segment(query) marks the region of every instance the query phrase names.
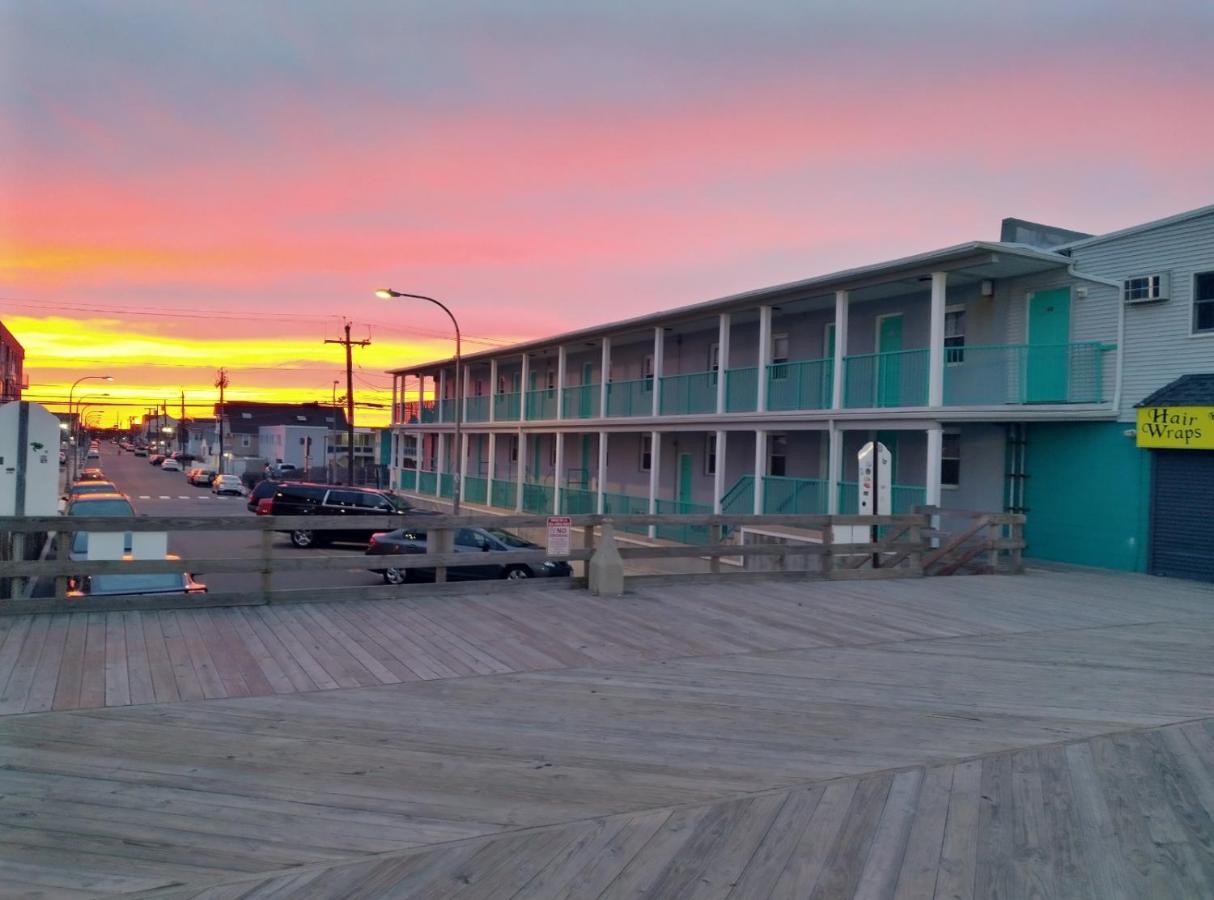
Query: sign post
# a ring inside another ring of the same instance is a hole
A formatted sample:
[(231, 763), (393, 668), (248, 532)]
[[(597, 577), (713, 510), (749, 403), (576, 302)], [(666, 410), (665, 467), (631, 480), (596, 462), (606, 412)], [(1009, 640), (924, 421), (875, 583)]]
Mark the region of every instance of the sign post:
[(551, 556), (567, 556), (571, 551), (571, 519), (567, 516), (548, 516), (547, 521), (547, 553)]
[[(892, 458), (888, 449), (880, 442), (867, 442), (858, 453), (859, 501), (858, 510), (861, 515), (890, 515), (892, 508)], [(874, 525), (869, 527), (869, 541), (876, 544), (879, 536), (878, 526)], [(880, 568), (880, 554), (874, 551), (872, 560), (874, 568)]]

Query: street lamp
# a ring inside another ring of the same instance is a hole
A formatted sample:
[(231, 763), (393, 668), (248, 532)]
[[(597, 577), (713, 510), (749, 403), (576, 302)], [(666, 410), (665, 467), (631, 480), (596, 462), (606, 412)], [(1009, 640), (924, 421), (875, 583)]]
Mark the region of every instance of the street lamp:
[(454, 475), (452, 513), (458, 515), (460, 511), (460, 500), (465, 462), (462, 441), (463, 393), (461, 355), (461, 335), (458, 322), (448, 307), (439, 301), (429, 296), (400, 292), (387, 288), (375, 290), (375, 295), (382, 299), (412, 298), (427, 301), (441, 308), (451, 320), (455, 334), (455, 392), (456, 396), (454, 430), (455, 453), (457, 461)]
[[(71, 386), (69, 390), (69, 422), (72, 422), (73, 404), (73, 396), (75, 387), (82, 382), (86, 380), (103, 380), (109, 382), (114, 380), (112, 376), (108, 375), (86, 375), (76, 380)], [(72, 479), (74, 481), (78, 466), (74, 447), (72, 462)]]
[[(74, 464), (74, 470), (78, 467), (78, 458), (81, 446), (83, 434), (87, 431), (87, 423), (81, 414), (81, 410), (88, 409), (92, 404), (83, 402), (95, 398), (105, 398), (111, 395), (107, 392), (100, 393), (84, 394), (76, 403), (76, 420), (74, 424), (74, 431), (71, 438), (73, 450)], [(75, 476), (75, 470), (73, 472), (73, 481)]]

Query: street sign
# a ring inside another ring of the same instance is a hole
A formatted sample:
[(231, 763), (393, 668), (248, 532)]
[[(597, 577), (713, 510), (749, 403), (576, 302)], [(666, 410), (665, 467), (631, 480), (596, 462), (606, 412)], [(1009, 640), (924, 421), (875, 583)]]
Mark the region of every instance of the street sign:
[(562, 556), (571, 553), (571, 518), (566, 516), (549, 516), (547, 520), (547, 553), (552, 556)]

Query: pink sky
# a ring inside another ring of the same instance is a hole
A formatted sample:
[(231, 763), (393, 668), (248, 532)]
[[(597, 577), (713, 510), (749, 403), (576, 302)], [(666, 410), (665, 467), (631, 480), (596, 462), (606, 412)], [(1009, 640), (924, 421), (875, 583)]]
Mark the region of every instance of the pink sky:
[[(388, 306), (370, 296), (377, 285), (432, 294), (451, 304), (473, 337), (512, 341), (977, 238), (996, 238), (1001, 217), (1017, 216), (1082, 230), (1108, 230), (1214, 202), (1214, 65), (1212, 4), (1180, 2), (1154, 8), (1123, 2), (1001, 5), (760, 3), (573, 4), (548, 2), (175, 4), (96, 2), (5, 5), (0, 26), (0, 318), (42, 320), (52, 314), (165, 341), (286, 338), (303, 348), (293, 375), (249, 368), (244, 382), (329, 391), (337, 357), (321, 343), (347, 314), (379, 343), (366, 378), (383, 385), (378, 369), (441, 352), (446, 323), (438, 310)], [(144, 383), (176, 383), (155, 352), (143, 358)], [(194, 381), (224, 359), (199, 356)], [(67, 376), (71, 358), (58, 360), (47, 384)]]

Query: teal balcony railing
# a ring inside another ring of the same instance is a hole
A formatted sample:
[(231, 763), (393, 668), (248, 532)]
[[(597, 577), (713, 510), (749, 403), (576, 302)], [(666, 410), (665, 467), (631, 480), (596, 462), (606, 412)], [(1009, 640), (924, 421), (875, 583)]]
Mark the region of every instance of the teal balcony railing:
[(465, 409), (466, 414), (465, 421), (470, 422), (487, 422), (489, 417), (489, 408), (490, 398), (487, 396), (477, 396), (467, 398)]
[[(891, 489), (891, 497), (892, 515), (910, 514), (916, 507), (925, 505), (926, 490), (924, 486), (902, 485), (895, 483)], [(839, 481), (839, 515), (858, 515), (858, 483), (853, 481)]]
[(438, 476), (436, 472), (432, 471), (418, 471), (417, 488), (418, 493), (425, 495), (432, 495), (436, 493), (438, 482)]
[(607, 393), (607, 417), (652, 416), (653, 406), (652, 394), (653, 386), (653, 378), (624, 381), (616, 381), (608, 384)]
[(514, 393), (496, 394), (493, 398), (495, 421), (517, 421), (520, 417), (520, 392), (512, 392)]
[(929, 349), (915, 349), (845, 357), (844, 405), (849, 408), (910, 407), (927, 406)]
[[(658, 538), (689, 544), (707, 544), (711, 542), (711, 533), (710, 526), (702, 525), (663, 525), (657, 527), (655, 533)], [(658, 498), (655, 503), (655, 513), (663, 515), (706, 515), (712, 513), (712, 506), (683, 501)]]
[(779, 476), (764, 476), (762, 480), (764, 513), (790, 515), (796, 514), (809, 515), (821, 515), (827, 512), (828, 505), (827, 488), (829, 481)]
[(420, 422), (424, 424), (434, 423), (438, 421), (438, 410), (436, 401), (423, 401), (420, 407)]
[(447, 398), (440, 401), (439, 410), (439, 421), (444, 422), (454, 422), (455, 418), (457, 400), (453, 398)]
[(600, 385), (591, 383), (577, 386), (566, 387), (562, 393), (562, 416), (567, 419), (580, 419), (595, 418), (599, 416), (600, 394)]
[(488, 479), (480, 476), (464, 476), (464, 500), (468, 503), (482, 505), (487, 505), (488, 483)]
[(561, 494), (561, 508), (560, 513), (564, 515), (572, 515), (595, 514), (597, 505), (597, 497), (595, 492), (577, 487), (563, 487)]
[(973, 405), (1098, 403), (1104, 401), (1104, 355), (1116, 347), (1098, 342), (1079, 342), (1053, 345), (978, 345), (945, 349), (944, 402), (948, 406)]
[(723, 514), (742, 515), (754, 514), (754, 476), (750, 474), (744, 474), (738, 478), (722, 497), (721, 508)]
[(678, 415), (711, 413), (716, 411), (717, 373), (709, 371), (694, 373), (665, 376), (660, 379), (660, 411), (662, 415)]
[(757, 397), (758, 371), (757, 367), (730, 369), (725, 372), (726, 382), (726, 412), (748, 412), (755, 411), (757, 406)]
[(416, 491), (417, 487), (418, 471), (415, 469), (402, 469), (399, 474), (398, 489), (409, 491)]
[(451, 499), (454, 497), (454, 489), (455, 479), (453, 473), (441, 473), (439, 476), (439, 496), (444, 498)]
[(516, 482), (494, 479), (491, 484), (490, 493), (490, 505), (496, 508), (512, 510), (516, 508)]
[[(605, 492), (604, 497), (604, 513), (608, 515), (616, 515), (623, 516), (648, 514), (649, 510), (647, 497), (638, 497), (625, 494)], [(633, 533), (647, 534), (648, 527), (641, 525), (622, 526), (620, 530)]]
[(526, 419), (530, 421), (556, 419), (556, 411), (557, 393), (555, 389), (527, 390), (526, 397)]
[(768, 365), (767, 408), (772, 410), (829, 409), (832, 401), (833, 359), (819, 359), (779, 363)]
[(523, 487), (523, 511), (534, 514), (544, 515), (553, 513), (553, 488), (548, 485), (524, 482)]

